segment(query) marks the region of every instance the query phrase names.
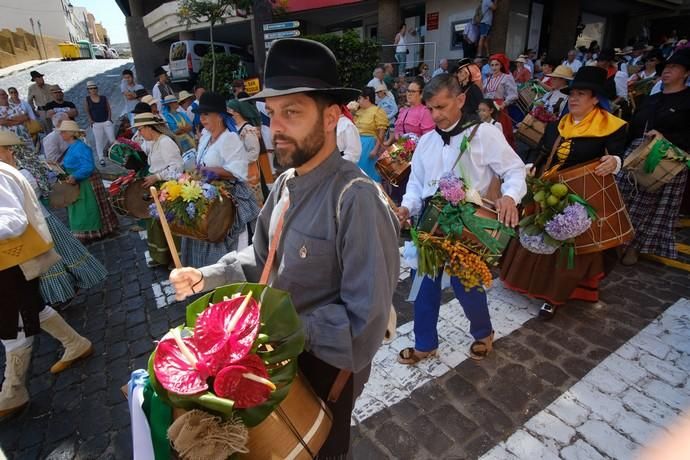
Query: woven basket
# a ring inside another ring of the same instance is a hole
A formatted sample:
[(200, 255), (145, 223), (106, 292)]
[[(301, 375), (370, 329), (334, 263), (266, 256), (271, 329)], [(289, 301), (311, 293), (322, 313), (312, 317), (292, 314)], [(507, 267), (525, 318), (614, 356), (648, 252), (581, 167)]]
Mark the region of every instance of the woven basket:
[(519, 139), (531, 147), (537, 147), (544, 135), (547, 124), (537, 119), (530, 114), (527, 114), (524, 118), (518, 125), (518, 129), (516, 135)]
[(649, 192), (655, 192), (668, 183), (687, 166), (682, 162), (666, 158), (662, 159), (652, 173), (645, 172), (644, 165), (647, 157), (656, 143), (662, 139), (653, 138), (644, 142), (628, 155), (623, 164), (624, 169), (628, 172), (628, 176), (634, 179), (639, 189)]
[[(221, 201), (216, 199), (212, 202), (203, 218), (199, 219), (196, 226), (187, 226), (175, 220), (170, 220), (169, 225), (172, 233), (185, 237), (216, 243), (223, 241), (227, 236), (234, 222), (236, 211), (235, 205), (231, 199), (225, 199)], [(163, 206), (165, 210), (165, 202)]]

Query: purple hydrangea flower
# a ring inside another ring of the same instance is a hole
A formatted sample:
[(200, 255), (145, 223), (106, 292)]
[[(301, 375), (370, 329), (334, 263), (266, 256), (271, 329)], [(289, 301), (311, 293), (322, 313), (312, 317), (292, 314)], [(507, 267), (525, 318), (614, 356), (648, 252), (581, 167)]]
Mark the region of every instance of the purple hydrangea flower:
[(195, 202), (189, 202), (185, 209), (187, 213), (187, 214), (192, 220), (196, 215), (196, 207), (194, 203)]
[(443, 197), (450, 203), (455, 206), (465, 199), (465, 195), (464, 184), (462, 180), (458, 178), (452, 173), (446, 173), (439, 179), (439, 189)]
[(564, 241), (578, 236), (584, 233), (590, 228), (592, 221), (587, 212), (587, 209), (579, 203), (573, 203), (565, 208), (563, 212), (553, 217), (544, 227), (545, 231), (553, 238), (560, 241)]
[(155, 203), (151, 203), (148, 208), (150, 216), (155, 219), (156, 219), (159, 217), (156, 205)]
[(529, 251), (533, 253), (539, 254), (543, 254), (547, 255), (552, 254), (559, 248), (545, 243), (543, 238), (545, 234), (541, 233), (537, 235), (531, 236), (524, 232), (525, 231), (520, 230), (519, 235), (519, 239), (522, 246)]

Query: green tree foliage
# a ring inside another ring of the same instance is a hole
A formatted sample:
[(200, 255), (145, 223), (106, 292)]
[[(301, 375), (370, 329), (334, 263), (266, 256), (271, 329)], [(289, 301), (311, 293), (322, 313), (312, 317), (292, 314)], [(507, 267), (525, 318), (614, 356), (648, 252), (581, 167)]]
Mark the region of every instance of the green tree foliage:
[(229, 55), (222, 53), (213, 53), (209, 52), (202, 58), (198, 81), (203, 87), (208, 89), (212, 88), (214, 78), (213, 65), (213, 61), (215, 56), (215, 92), (222, 93), (227, 99), (232, 92), (232, 81), (236, 79), (242, 79), (246, 78), (246, 71), (241, 63), (239, 55)]
[(341, 82), (344, 86), (352, 87), (360, 89), (364, 87), (372, 77), (372, 72), (378, 63), (379, 48), (377, 43), (368, 39), (362, 40), (356, 32), (350, 30), (341, 35), (331, 34), (318, 35), (307, 37), (313, 40), (321, 42), (329, 48), (334, 54), (338, 62), (338, 69)]

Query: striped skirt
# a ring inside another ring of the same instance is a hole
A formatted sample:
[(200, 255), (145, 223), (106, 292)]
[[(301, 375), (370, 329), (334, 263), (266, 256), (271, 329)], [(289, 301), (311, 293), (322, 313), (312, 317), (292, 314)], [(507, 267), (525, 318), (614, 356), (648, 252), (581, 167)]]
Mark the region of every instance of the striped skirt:
[[(642, 253), (655, 254), (663, 257), (677, 258), (677, 252), (674, 233), (676, 225), (688, 175), (688, 169), (686, 168), (668, 183), (655, 192), (640, 191), (622, 170), (617, 176), (617, 182), (627, 208), (635, 233), (635, 237), (629, 245)], [(641, 139), (633, 141), (626, 153), (626, 157), (641, 143)]]
[(61, 260), (53, 266), (50, 270), (40, 277), (40, 290), (45, 303), (50, 304), (68, 301), (76, 296), (76, 289), (89, 289), (104, 281), (107, 276), (107, 272), (104, 266), (94, 257), (88, 251), (71, 233), (63, 223), (51, 213), (44, 210), (46, 221), (53, 240), (56, 252), (61, 256)]
[(73, 235), (82, 242), (84, 243), (100, 239), (110, 234), (116, 230), (118, 226), (118, 219), (113, 209), (107, 192), (104, 187), (101, 175), (96, 170), (88, 180), (93, 189), (99, 209), (101, 220), (101, 230), (73, 232)]

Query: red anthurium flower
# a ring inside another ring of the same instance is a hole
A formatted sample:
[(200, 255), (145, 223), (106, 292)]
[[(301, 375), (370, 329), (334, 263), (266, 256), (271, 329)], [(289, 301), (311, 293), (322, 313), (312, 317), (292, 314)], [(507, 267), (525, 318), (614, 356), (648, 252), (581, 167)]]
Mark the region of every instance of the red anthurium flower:
[(223, 368), (216, 376), (214, 382), (214, 391), (217, 396), (233, 400), (235, 408), (243, 409), (256, 406), (265, 402), (276, 387), (268, 378), (268, 373), (264, 364), (257, 355), (251, 354), (239, 361)]
[(213, 375), (226, 365), (238, 361), (246, 356), (250, 351), (258, 333), (260, 322), (260, 304), (249, 294), (217, 303), (208, 307), (198, 316), (194, 331), (194, 341), (198, 349), (205, 355)]
[(179, 330), (175, 329), (170, 332), (173, 337), (162, 340), (157, 346), (153, 365), (156, 378), (163, 388), (173, 393), (181, 395), (192, 395), (208, 390), (207, 380), (210, 375), (210, 370), (203, 356), (195, 345), (192, 338), (181, 338)]

